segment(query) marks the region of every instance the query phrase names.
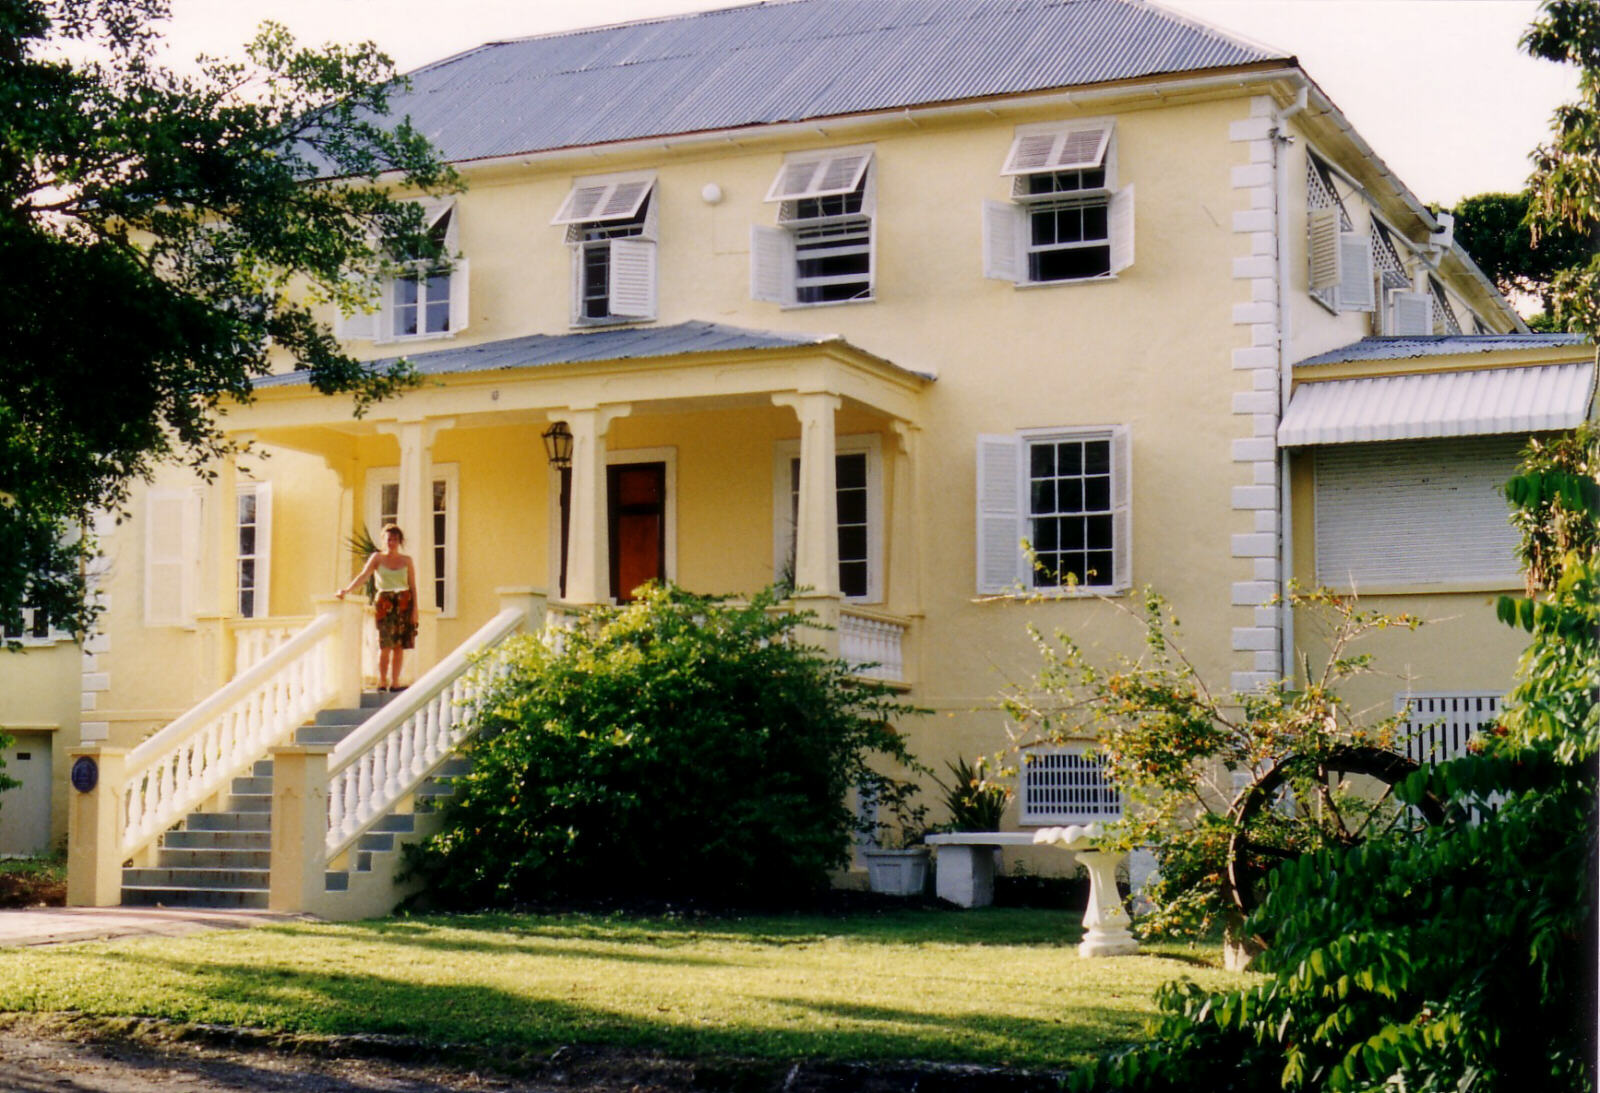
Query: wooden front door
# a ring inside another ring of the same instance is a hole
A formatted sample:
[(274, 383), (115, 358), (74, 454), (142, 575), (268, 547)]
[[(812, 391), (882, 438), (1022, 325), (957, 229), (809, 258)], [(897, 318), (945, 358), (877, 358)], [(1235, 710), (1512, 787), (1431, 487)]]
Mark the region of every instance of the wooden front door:
[(613, 464), (607, 468), (610, 580), (611, 595), (619, 603), (630, 602), (633, 590), (647, 581), (666, 579), (666, 468), (663, 462), (630, 464)]

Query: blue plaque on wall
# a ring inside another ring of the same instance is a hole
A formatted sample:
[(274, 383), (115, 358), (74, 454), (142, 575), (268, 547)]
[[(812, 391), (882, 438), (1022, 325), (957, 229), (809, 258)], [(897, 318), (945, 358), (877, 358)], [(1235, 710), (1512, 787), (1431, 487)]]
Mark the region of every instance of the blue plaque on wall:
[(90, 756), (81, 756), (73, 764), (70, 774), (70, 781), (73, 787), (79, 791), (85, 793), (92, 791), (96, 786), (98, 781), (98, 767), (96, 761)]

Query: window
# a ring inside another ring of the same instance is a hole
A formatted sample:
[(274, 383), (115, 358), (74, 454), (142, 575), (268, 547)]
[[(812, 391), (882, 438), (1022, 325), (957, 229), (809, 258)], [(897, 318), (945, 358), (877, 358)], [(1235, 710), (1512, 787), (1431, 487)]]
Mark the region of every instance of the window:
[(271, 484), (262, 482), (243, 485), (237, 489), (235, 503), (236, 525), (236, 612), (240, 618), (261, 618), (270, 615)]
[(1021, 777), (1021, 824), (1067, 823), (1114, 820), (1122, 815), (1121, 793), (1105, 777), (1103, 759), (1080, 748), (1033, 749), (1024, 753)]
[(779, 203), (777, 229), (757, 225), (752, 228), (752, 297), (787, 305), (812, 305), (864, 300), (873, 298), (873, 221), (875, 205), (871, 148), (855, 148), (793, 154), (786, 158), (767, 195), (766, 201)]
[[(419, 586), (432, 589), (432, 603), (445, 618), (456, 616), (457, 560), (458, 467), (454, 464), (435, 462), (428, 503), (426, 540), (412, 528), (401, 527), (407, 535), (407, 543), (402, 549), (414, 558)], [(368, 474), (367, 499), (368, 531), (378, 541), (380, 529), (390, 523), (399, 524), (400, 498), (398, 467), (373, 468)]]
[(19, 627), (7, 626), (0, 634), (0, 639), (9, 642), (19, 642), (23, 644), (38, 644), (71, 639), (72, 635), (50, 625), (50, 621), (45, 611), (41, 608), (24, 606), (21, 610), (21, 623)]
[(1307, 155), (1308, 282), (1310, 295), (1332, 311), (1374, 312), (1377, 308), (1374, 252), (1371, 234), (1354, 230), (1353, 222), (1335, 183), (1335, 172), (1315, 155)]
[(620, 322), (654, 318), (657, 308), (655, 175), (638, 173), (577, 179), (551, 224), (565, 226), (573, 264), (572, 321), (579, 325)]
[[(981, 593), (1001, 593), (1040, 589), (1118, 590), (1130, 587), (1131, 521), (1131, 443), (1128, 428), (1118, 426), (1080, 429), (1029, 430), (1014, 436), (980, 436), (978, 442), (978, 542), (977, 583)], [(1031, 560), (1022, 545), (1025, 541), (1032, 550)]]
[(1521, 584), (1516, 556), (1517, 531), (1509, 524), (1501, 484), (1513, 475), (1524, 438), (1514, 436), (1479, 437), (1320, 446), (1315, 452), (1314, 523), (1317, 583), (1337, 587), (1455, 583), (1511, 588)]
[(1133, 186), (1116, 190), (1114, 124), (1108, 120), (1019, 126), (1001, 174), (1011, 179), (1012, 193), (1010, 202), (986, 201), (983, 210), (985, 276), (1021, 284), (1039, 284), (1088, 280), (1113, 276), (1132, 264), (1134, 252)]
[(468, 324), (468, 262), (459, 254), (458, 209), (454, 199), (430, 199), (422, 201), (425, 229), (444, 257), (437, 261), (398, 259), (404, 271), (386, 280), (381, 288), (376, 311), (341, 317), (335, 326), (339, 338), (389, 342), (397, 340), (445, 337), (465, 330)]
[(1498, 721), (1502, 691), (1458, 693), (1399, 694), (1395, 696), (1395, 711), (1406, 713), (1406, 720), (1401, 729), (1402, 743), (1407, 757), (1420, 764), (1435, 764), (1458, 758), (1465, 754), (1471, 739)]
[(1369, 235), (1378, 291), (1379, 333), (1392, 336), (1432, 334), (1432, 305), (1425, 295), (1413, 292), (1411, 275), (1397, 245), (1395, 231), (1373, 218)]
[[(835, 478), (839, 588), (845, 599), (867, 602), (882, 601), (881, 574), (882, 529), (881, 448), (878, 436), (839, 437), (836, 443)], [(799, 496), (800, 458), (797, 440), (778, 444), (775, 483), (775, 576), (780, 581), (793, 575)]]

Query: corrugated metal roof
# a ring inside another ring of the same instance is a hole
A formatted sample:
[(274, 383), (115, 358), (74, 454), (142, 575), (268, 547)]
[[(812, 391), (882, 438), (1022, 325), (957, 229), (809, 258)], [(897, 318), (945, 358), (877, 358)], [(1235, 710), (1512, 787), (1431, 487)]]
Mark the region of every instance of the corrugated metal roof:
[(1595, 364), (1584, 363), (1348, 379), (1304, 384), (1295, 389), (1278, 431), (1278, 441), (1284, 447), (1541, 431), (1574, 427), (1589, 417), (1595, 386)]
[(1588, 337), (1576, 334), (1531, 333), (1523, 334), (1411, 336), (1403, 337), (1367, 337), (1343, 347), (1299, 361), (1295, 368), (1355, 361), (1416, 359), (1421, 357), (1552, 348), (1567, 348), (1588, 344)]
[[(692, 321), (663, 327), (623, 328), (557, 335), (538, 334), (406, 355), (408, 360), (422, 375), (445, 375), (579, 363), (668, 357), (723, 351), (757, 351), (834, 344), (871, 357), (836, 335), (757, 331), (700, 321)], [(309, 372), (299, 371), (255, 379), (254, 386), (259, 389), (308, 384)], [(891, 367), (928, 380), (934, 378), (884, 361)], [(399, 357), (372, 361), (374, 367), (386, 366)]]
[(393, 98), (392, 116), (407, 116), (452, 162), (658, 136), (835, 116), (1255, 63), (1283, 57), (1141, 0), (785, 0), (667, 18), (489, 44), (410, 73), (412, 89)]

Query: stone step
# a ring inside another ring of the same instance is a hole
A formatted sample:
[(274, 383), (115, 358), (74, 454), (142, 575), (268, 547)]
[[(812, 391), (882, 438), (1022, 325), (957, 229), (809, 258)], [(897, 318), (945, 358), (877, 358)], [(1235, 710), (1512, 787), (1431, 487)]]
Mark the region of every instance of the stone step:
[(270, 852), (270, 830), (177, 830), (167, 832), (163, 838), (163, 849), (185, 850)]
[(335, 725), (352, 726), (362, 724), (376, 712), (377, 707), (360, 707), (358, 708), (333, 708), (320, 710), (316, 713), (313, 724), (320, 726), (330, 726)]
[(337, 744), (359, 726), (355, 724), (318, 724), (305, 726), (296, 730), (295, 742), (299, 744)]
[(241, 813), (254, 812), (265, 812), (270, 813), (272, 805), (272, 797), (270, 791), (263, 794), (232, 794), (229, 799), (228, 811)]
[(171, 868), (143, 868), (133, 867), (123, 869), (123, 884), (125, 888), (165, 888), (207, 890), (266, 889), (269, 884), (269, 869)]
[(271, 778), (273, 769), (273, 762), (271, 758), (267, 758), (256, 761), (252, 769), (252, 775), (256, 777), (260, 777)]
[(192, 831), (252, 831), (263, 832), (270, 831), (270, 810), (266, 811), (238, 811), (207, 813), (192, 813), (184, 821), (186, 829)]
[(191, 848), (163, 846), (158, 853), (158, 864), (159, 868), (254, 870), (267, 870), (270, 865), (270, 848), (244, 849)]
[(372, 691), (374, 692), (362, 692), (360, 700), (360, 705), (363, 709), (372, 710), (380, 709), (398, 696), (398, 693)]
[(125, 885), (122, 889), (122, 905), (127, 906), (149, 906), (264, 909), (268, 907), (268, 890), (264, 888), (256, 889), (202, 889)]
[(256, 775), (234, 778), (232, 783), (231, 791), (234, 796), (245, 795), (271, 794), (273, 781), (270, 773), (264, 776)]

